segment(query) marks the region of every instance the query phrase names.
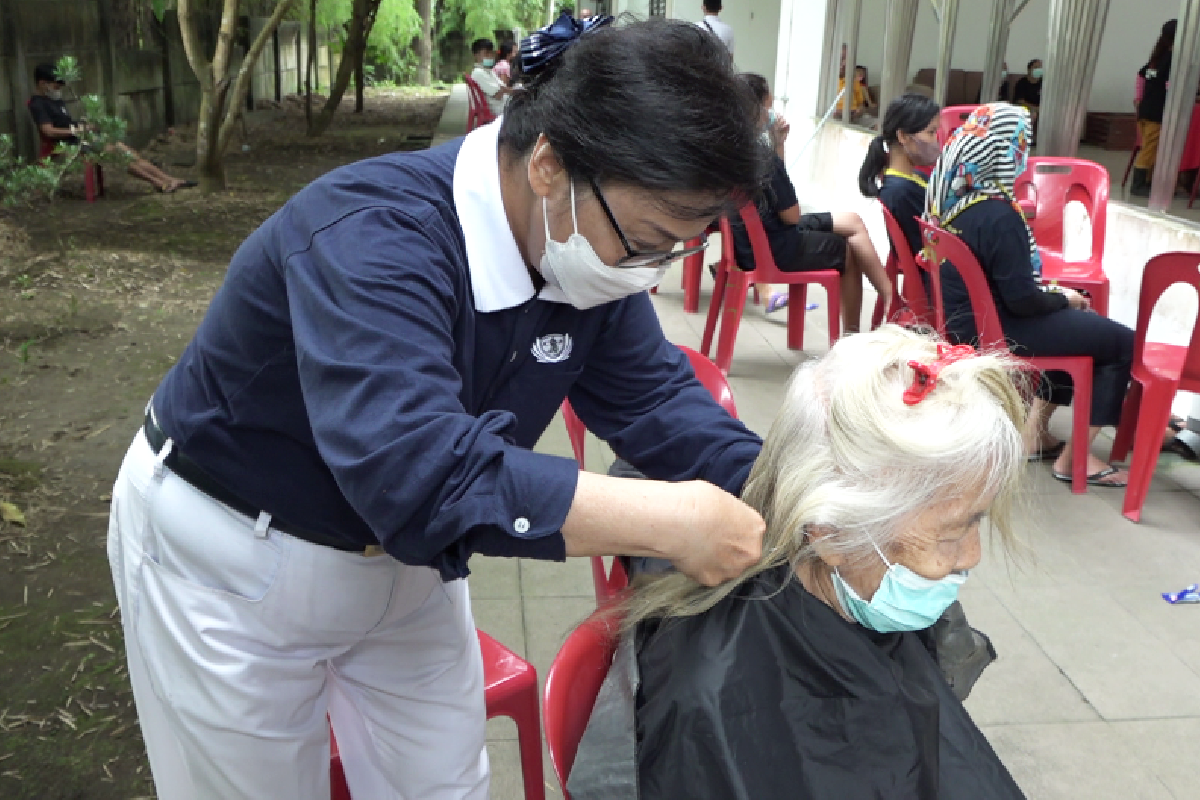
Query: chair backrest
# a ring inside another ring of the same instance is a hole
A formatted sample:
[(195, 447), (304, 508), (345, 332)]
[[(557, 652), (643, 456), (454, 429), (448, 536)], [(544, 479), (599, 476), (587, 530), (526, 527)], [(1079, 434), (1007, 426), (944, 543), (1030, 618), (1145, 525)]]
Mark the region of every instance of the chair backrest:
[(940, 298), (940, 266), (943, 261), (949, 261), (957, 270), (967, 290), (972, 310), (979, 347), (983, 349), (1007, 349), (1006, 339), (1002, 330), (992, 294), (983, 270), (975, 255), (961, 239), (945, 230), (920, 220), (924, 244), (933, 255), (930, 273), (937, 294)]
[[(1144, 268), (1140, 293), (1136, 336), (1134, 350), (1136, 360), (1140, 358), (1145, 345), (1150, 318), (1156, 304), (1166, 290), (1173, 285), (1183, 282), (1191, 285), (1198, 295), (1196, 300), (1200, 301), (1200, 252), (1169, 252), (1152, 257)], [(1183, 384), (1200, 382), (1200, 314), (1194, 322), (1186, 361), (1182, 373)]]
[(571, 800), (565, 788), (581, 739), (590, 717), (599, 691), (611, 665), (618, 641), (619, 619), (612, 613), (602, 610), (596, 612), (569, 634), (546, 675), (543, 708), (544, 731), (552, 765), (563, 789), (566, 800)]
[(940, 144), (944, 146), (955, 130), (963, 125), (966, 120), (980, 105), (966, 105), (948, 106), (941, 109), (939, 117), (939, 127), (937, 137)]
[(487, 102), (486, 96), (476, 81), (471, 77), (470, 73), (464, 73), (464, 80), (467, 86), (469, 106), (468, 110), (467, 133), (475, 128), (492, 121), (496, 118)]
[(1036, 211), (1029, 224), (1039, 248), (1057, 256), (1062, 257), (1064, 241), (1064, 212), (1068, 203), (1077, 200), (1083, 204), (1090, 218), (1092, 230), (1091, 258), (1099, 260), (1102, 256), (1105, 242), (1110, 183), (1108, 170), (1097, 163), (1082, 159), (1054, 157), (1030, 157), (1025, 171), (1015, 180), (1014, 193), (1018, 201), (1033, 200)]
[(921, 275), (921, 271), (915, 260), (903, 231), (889, 209), (880, 202), (890, 243), (892, 248), (891, 255), (903, 278), (903, 289), (902, 296), (905, 304), (918, 322), (926, 324), (936, 324), (930, 313), (929, 301)]
[[(788, 278), (782, 275), (776, 264), (756, 205), (752, 202), (744, 205), (739, 210), (744, 232), (749, 240), (754, 263), (753, 268), (762, 282), (777, 283), (787, 282)], [(751, 265), (738, 265), (732, 226), (727, 216), (720, 218), (720, 229), (722, 236), (723, 255), (729, 265), (748, 270)]]

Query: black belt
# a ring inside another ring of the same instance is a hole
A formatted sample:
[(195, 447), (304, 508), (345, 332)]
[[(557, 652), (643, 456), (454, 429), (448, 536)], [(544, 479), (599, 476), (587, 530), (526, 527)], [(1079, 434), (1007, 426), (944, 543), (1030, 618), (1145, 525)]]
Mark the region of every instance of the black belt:
[[(179, 451), (178, 447), (173, 447), (163, 462), (173, 473), (207, 496), (252, 519), (258, 519), (261, 513), (260, 509), (242, 499), (212, 478), (197, 464)], [(270, 527), (305, 541), (343, 551), (374, 555), (382, 554), (382, 549), (377, 545), (362, 545), (302, 528), (272, 517)], [(151, 448), (156, 455), (161, 451), (168, 437), (155, 421), (151, 411), (147, 411), (144, 424), (144, 433)]]

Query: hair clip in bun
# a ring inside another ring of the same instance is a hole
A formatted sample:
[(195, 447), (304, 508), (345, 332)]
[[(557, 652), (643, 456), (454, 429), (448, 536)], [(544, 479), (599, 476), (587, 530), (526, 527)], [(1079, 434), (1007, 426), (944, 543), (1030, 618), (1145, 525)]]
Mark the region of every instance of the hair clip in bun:
[(578, 20), (564, 12), (555, 22), (532, 33), (520, 43), (520, 65), (522, 74), (531, 77), (535, 76), (549, 64), (558, 58), (583, 35), (612, 23), (613, 17), (609, 15), (598, 15), (583, 21)]
[(931, 364), (923, 364), (914, 360), (908, 361), (908, 366), (914, 370), (913, 382), (903, 395), (903, 400), (906, 405), (915, 405), (929, 395), (936, 386), (941, 370), (954, 363), (977, 355), (975, 348), (969, 345), (949, 345), (938, 343), (938, 359)]

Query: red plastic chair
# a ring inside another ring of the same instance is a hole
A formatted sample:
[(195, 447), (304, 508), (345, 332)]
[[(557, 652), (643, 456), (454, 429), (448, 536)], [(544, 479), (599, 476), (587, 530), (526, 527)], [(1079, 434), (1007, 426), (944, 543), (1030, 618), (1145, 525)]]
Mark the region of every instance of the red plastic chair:
[[(711, 361), (694, 350), (685, 346), (676, 346), (687, 356), (698, 380), (730, 415), (737, 418), (737, 411), (731, 389), (726, 378)], [(628, 584), (628, 578), (619, 560), (613, 559), (611, 568), (606, 568), (604, 558), (596, 556), (591, 558), (595, 591), (598, 605), (603, 605), (622, 591)], [(581, 470), (585, 467), (586, 427), (573, 410), (568, 400), (564, 400), (561, 409), (574, 456)]]
[(489, 123), (496, 119), (496, 115), (491, 110), (487, 102), (486, 96), (481, 88), (469, 73), (464, 73), (464, 79), (467, 87), (469, 104), (466, 131), (470, 132), (476, 128)]
[[(1042, 279), (1087, 292), (1091, 295), (1093, 309), (1107, 317), (1109, 298), (1109, 280), (1102, 269), (1105, 242), (1110, 181), (1109, 173), (1103, 166), (1083, 159), (1048, 157), (1031, 157), (1024, 173), (1017, 177), (1014, 186), (1015, 197), (1023, 205), (1035, 209), (1027, 218), (1043, 260)], [(1067, 204), (1075, 199), (1082, 202), (1088, 212), (1092, 228), (1092, 246), (1089, 258), (1079, 262), (1067, 262), (1064, 256), (1064, 214)]]
[(1164, 292), (1176, 283), (1189, 283), (1200, 297), (1200, 253), (1173, 252), (1152, 257), (1144, 269), (1140, 295), (1131, 384), (1126, 398), (1111, 455), (1113, 461), (1124, 460), (1133, 446), (1129, 480), (1125, 494), (1123, 515), (1132, 521), (1139, 522), (1158, 457), (1164, 431), (1169, 421), (1172, 401), (1178, 391), (1200, 392), (1200, 318), (1194, 324), (1189, 347), (1147, 342), (1147, 330), (1154, 307)]
[[(88, 161), (84, 163), (84, 176), (85, 196), (86, 202), (94, 202), (97, 197), (105, 195), (104, 182), (102, 168), (96, 163)], [(39, 129), (39, 146), (38, 161), (44, 161), (53, 155), (58, 146), (59, 141), (45, 137)], [(27, 109), (30, 105), (32, 98), (27, 101)]]
[(569, 635), (554, 660), (547, 674), (544, 693), (543, 719), (550, 759), (566, 800), (571, 800), (566, 785), (581, 739), (593, 710), (598, 693), (611, 665), (618, 642), (620, 619), (603, 609), (594, 613)]
[(833, 344), (840, 336), (841, 274), (835, 270), (818, 270), (803, 272), (783, 272), (775, 263), (756, 207), (751, 203), (742, 207), (740, 214), (750, 241), (756, 268), (751, 271), (741, 270), (737, 264), (731, 227), (728, 218), (721, 218), (722, 256), (717, 266), (716, 284), (710, 305), (700, 350), (706, 357), (710, 351), (719, 316), (722, 316), (715, 363), (723, 374), (728, 374), (738, 331), (750, 286), (757, 283), (785, 284), (789, 286), (789, 301), (787, 309), (787, 347), (794, 350), (803, 350), (804, 320), (808, 283), (819, 283), (827, 291), (829, 344)]
[[(887, 207), (880, 203), (892, 249), (887, 264), (888, 274), (895, 288), (892, 307), (887, 311), (887, 318), (905, 323), (934, 327), (944, 335), (944, 321), (941, 314), (933, 315), (929, 307), (929, 300), (921, 274), (921, 268), (917, 263), (902, 229)], [(882, 321), (882, 309), (878, 300), (871, 327), (876, 328)]]
[(963, 125), (968, 117), (978, 108), (980, 104), (968, 105), (948, 106), (941, 109), (939, 116), (939, 127), (937, 137), (939, 144), (944, 146), (955, 130)]
[[(498, 716), (509, 716), (516, 723), (526, 800), (545, 800), (537, 678), (534, 667), (482, 631), (477, 630), (484, 668), (486, 715), (488, 719)], [(331, 800), (351, 800), (336, 742), (331, 733)]]
[[(955, 266), (968, 292), (980, 349), (1008, 349), (1007, 340), (1001, 328), (992, 293), (982, 268), (972, 251), (955, 235), (921, 220), (920, 224), (924, 242), (933, 255), (933, 264), (940, 264), (947, 260)], [(1058, 357), (1026, 357), (1022, 359), (1040, 371), (1065, 371), (1071, 375), (1074, 387), (1072, 442), (1072, 491), (1077, 494), (1086, 493), (1093, 363), (1090, 356), (1062, 356)], [(941, 296), (940, 269), (929, 270), (937, 298)]]

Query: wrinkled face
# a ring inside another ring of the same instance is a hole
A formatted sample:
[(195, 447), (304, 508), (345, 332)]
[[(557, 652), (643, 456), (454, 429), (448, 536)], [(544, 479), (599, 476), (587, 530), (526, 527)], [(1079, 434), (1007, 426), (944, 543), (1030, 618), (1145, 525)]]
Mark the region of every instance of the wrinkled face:
[[(588, 180), (574, 180), (575, 212), (579, 233), (585, 237), (603, 262), (611, 267), (630, 255), (621, 239), (622, 233), (631, 249), (639, 253), (668, 253), (679, 243), (701, 235), (711, 220), (707, 218), (679, 219), (663, 209), (660, 197), (635, 186), (620, 184), (601, 185), (602, 198), (593, 189)], [(529, 183), (538, 200), (532, 205), (527, 234), (529, 257), (536, 266), (545, 248), (545, 219), (553, 241), (565, 242), (576, 229), (572, 219), (571, 204), (572, 181), (543, 135), (534, 146), (528, 165)], [(669, 197), (672, 205), (701, 206), (713, 204), (713, 198), (680, 194)], [(605, 213), (601, 200), (606, 203), (613, 219)], [(545, 218), (540, 198), (545, 198)]]
[[(895, 546), (884, 550), (884, 555), (891, 561), (905, 566), (921, 577), (935, 581), (943, 579), (953, 572), (969, 570), (978, 565), (981, 557), (980, 527), (994, 499), (994, 495), (983, 496), (974, 495), (954, 498), (936, 503), (915, 516), (905, 526)], [(839, 573), (865, 601), (873, 597), (887, 571), (887, 565), (872, 551), (857, 560), (839, 565)]]

